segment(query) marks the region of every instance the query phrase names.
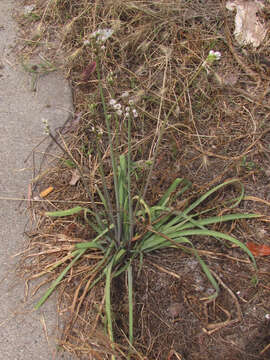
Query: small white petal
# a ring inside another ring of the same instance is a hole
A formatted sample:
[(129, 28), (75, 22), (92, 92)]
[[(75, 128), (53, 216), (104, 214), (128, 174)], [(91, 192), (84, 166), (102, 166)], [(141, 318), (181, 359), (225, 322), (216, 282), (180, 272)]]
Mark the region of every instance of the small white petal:
[(90, 44), (90, 42), (87, 38), (85, 41), (84, 39), (83, 45), (85, 45), (85, 46)]
[(136, 109), (133, 109), (132, 111), (134, 118), (137, 118), (138, 117), (138, 113), (137, 113)]
[(26, 6), (24, 8), (24, 15), (28, 15), (32, 13), (31, 12), (35, 9), (36, 5), (34, 4)]
[(129, 92), (127, 91), (126, 91), (120, 96), (123, 98), (128, 97), (129, 96)]
[(113, 109), (120, 110), (121, 109), (121, 105), (122, 104), (118, 103), (113, 106), (115, 108)]
[(97, 41), (103, 42), (107, 40), (113, 33), (113, 30), (111, 29), (99, 29), (97, 30), (90, 35), (92, 37), (96, 37)]
[(135, 102), (131, 99), (131, 101), (130, 99), (128, 103), (130, 104), (128, 105), (133, 105), (134, 103)]
[(270, 320), (270, 314), (269, 313), (265, 315), (265, 318), (268, 320)]
[(130, 110), (130, 107), (126, 107), (125, 110), (127, 112), (131, 111)]
[(110, 105), (113, 106), (116, 104), (116, 100), (115, 99), (111, 99), (109, 102)]
[(122, 109), (121, 111), (120, 109), (116, 111), (117, 115), (121, 116), (123, 114)]
[(209, 53), (209, 55), (214, 55), (215, 54), (213, 50), (210, 50)]

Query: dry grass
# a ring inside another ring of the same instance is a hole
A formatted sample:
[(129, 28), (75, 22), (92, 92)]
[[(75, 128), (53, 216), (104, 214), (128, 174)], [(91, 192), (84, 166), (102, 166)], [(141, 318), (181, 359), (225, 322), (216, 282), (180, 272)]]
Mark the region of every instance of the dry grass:
[[(269, 206), (269, 163), (270, 159), (269, 94), (270, 75), (269, 70), (270, 46), (269, 33), (260, 48), (255, 51), (251, 48), (241, 49), (235, 43), (233, 37), (233, 14), (226, 12), (223, 1), (122, 1), (56, 0), (36, 1), (35, 17), (20, 17), (22, 37), (25, 41), (20, 44), (25, 60), (41, 52), (52, 63), (62, 69), (71, 82), (74, 95), (75, 119), (79, 119), (67, 130), (62, 143), (69, 153), (69, 158), (57, 163), (56, 167), (39, 180), (37, 189), (53, 184), (55, 191), (32, 212), (38, 222), (23, 266), (27, 279), (34, 279), (47, 272), (47, 276), (41, 288), (56, 276), (47, 269), (70, 255), (75, 242), (91, 239), (91, 230), (80, 216), (66, 219), (52, 220), (42, 216), (44, 210), (65, 209), (84, 201), (91, 208), (87, 192), (81, 181), (74, 187), (69, 184), (73, 169), (70, 157), (83, 171), (85, 181), (93, 196), (100, 181), (97, 144), (98, 133), (104, 132), (98, 140), (102, 149), (108, 183), (113, 188), (107, 139), (96, 73), (89, 70), (96, 57), (94, 47), (84, 43), (97, 28), (112, 28), (115, 34), (106, 42), (101, 63), (102, 79), (106, 97), (120, 99), (126, 106), (129, 99), (133, 100), (139, 116), (132, 124), (132, 158), (138, 162), (137, 179), (134, 192), (140, 189), (149, 168), (145, 161), (152, 159), (164, 118), (172, 108), (159, 150), (147, 195), (147, 202), (154, 204), (177, 176), (187, 178), (194, 183), (192, 196), (225, 179), (239, 177), (250, 195), (256, 196), (258, 201), (245, 201), (245, 210), (267, 214)], [(108, 359), (113, 352), (120, 358), (126, 358), (125, 351), (129, 344), (125, 336), (126, 317), (125, 280), (114, 286), (113, 298), (116, 304), (123, 298), (121, 304), (115, 305), (116, 323), (119, 345), (113, 349), (101, 330), (104, 315), (102, 289), (89, 292), (83, 290), (94, 275), (88, 275), (101, 254), (97, 252), (85, 255), (62, 283), (59, 298), (59, 314), (65, 317), (66, 323), (60, 345), (84, 359)], [(166, 308), (181, 286), (168, 276), (159, 288), (152, 283), (164, 275), (164, 271), (146, 263), (143, 268), (146, 284), (138, 277), (136, 301), (138, 307), (134, 359), (181, 359), (180, 352), (185, 353), (185, 359), (219, 359), (220, 353), (214, 355), (216, 348), (193, 330), (201, 327), (197, 319), (188, 314), (176, 332), (171, 323), (165, 321), (159, 308)], [(223, 245), (222, 252), (217, 245), (209, 245), (205, 239), (200, 245), (202, 249), (211, 250), (213, 259), (223, 253), (227, 262), (210, 260), (216, 272), (224, 271), (230, 286), (237, 290), (237, 274), (229, 278), (226, 266), (236, 269), (243, 260), (239, 254), (231, 254)], [(252, 239), (267, 244), (268, 220), (251, 225), (248, 221), (236, 230), (243, 240)], [(224, 345), (224, 360), (234, 350), (235, 359), (264, 359), (267, 349), (261, 355), (244, 344), (238, 354), (239, 343), (234, 348), (232, 339)], [(222, 52), (222, 59), (213, 65), (208, 73), (203, 70), (191, 81), (211, 49)], [(112, 130), (118, 134), (117, 150), (120, 154), (127, 150), (126, 123), (120, 120)], [(183, 261), (183, 255), (162, 254), (167, 270), (182, 273), (178, 262)], [(152, 302), (146, 291), (158, 295), (160, 288), (166, 300)], [(269, 287), (263, 277), (265, 299), (269, 297)], [(270, 9), (268, 4), (264, 12), (265, 21), (269, 22)], [(145, 310), (153, 305), (155, 321)], [(191, 296), (199, 305), (199, 296), (193, 288)], [(226, 290), (218, 309), (226, 307)], [(189, 285), (181, 279), (182, 294)], [(269, 274), (269, 265), (266, 260), (262, 265)], [(213, 314), (225, 322), (224, 315)], [(129, 98), (120, 98), (127, 90)], [(250, 288), (246, 298), (254, 296)], [(222, 340), (215, 338), (220, 347)], [(196, 282), (189, 273), (191, 283)], [(200, 344), (196, 350), (198, 335)], [(186, 331), (193, 323), (192, 330)], [(209, 353), (207, 346), (214, 350)], [(242, 287), (246, 286), (242, 277)], [(261, 239), (255, 236), (262, 233)]]

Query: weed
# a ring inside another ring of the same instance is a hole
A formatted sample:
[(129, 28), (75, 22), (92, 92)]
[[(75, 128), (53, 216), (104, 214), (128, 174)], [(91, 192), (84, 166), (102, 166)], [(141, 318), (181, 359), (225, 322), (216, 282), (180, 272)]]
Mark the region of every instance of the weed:
[[(122, 105), (114, 99), (106, 100), (105, 98), (100, 67), (101, 62), (100, 43), (105, 41), (111, 33), (106, 28), (106, 38), (97, 38), (95, 44), (97, 55), (96, 60), (100, 94), (106, 126), (110, 151), (110, 160), (113, 176), (114, 198), (112, 198), (106, 182), (104, 165), (101, 156), (99, 166), (102, 182), (102, 190), (97, 186), (97, 193), (102, 207), (96, 207), (92, 210), (86, 207), (77, 206), (70, 209), (45, 213), (45, 215), (54, 218), (83, 215), (86, 224), (90, 226), (95, 234), (91, 241), (76, 243), (69, 256), (55, 264), (48, 271), (54, 270), (68, 260), (70, 261), (35, 307), (38, 309), (46, 300), (72, 268), (76, 266), (80, 259), (90, 252), (98, 252), (102, 254), (101, 259), (92, 268), (90, 273), (92, 281), (87, 281), (83, 290), (84, 296), (101, 281), (105, 279), (104, 295), (105, 299), (106, 329), (112, 344), (115, 340), (111, 293), (112, 281), (125, 272), (127, 279), (129, 316), (128, 323), (129, 332), (128, 336), (130, 347), (127, 357), (129, 358), (133, 352), (134, 328), (133, 309), (133, 264), (136, 259), (143, 261), (145, 254), (158, 250), (169, 248), (177, 248), (195, 256), (216, 292), (207, 299), (212, 300), (218, 296), (219, 286), (211, 271), (194, 246), (194, 237), (213, 237), (220, 240), (224, 240), (240, 248), (247, 253), (256, 269), (255, 259), (247, 247), (240, 241), (228, 234), (210, 229), (210, 225), (242, 219), (258, 218), (257, 214), (235, 213), (219, 216), (204, 217), (206, 213), (215, 211), (219, 206), (215, 206), (206, 210), (200, 208), (201, 204), (222, 188), (235, 184), (239, 180), (229, 180), (211, 189), (180, 211), (173, 206), (185, 192), (190, 188), (191, 184), (182, 178), (176, 178), (161, 198), (155, 205), (149, 206), (145, 200), (150, 180), (148, 175), (145, 185), (141, 193), (132, 193), (132, 175), (141, 163), (132, 161), (131, 142), (131, 123), (138, 115), (136, 109), (126, 108), (126, 115), (122, 111)], [(118, 156), (114, 147), (112, 129), (112, 123), (115, 119), (118, 124), (122, 116), (127, 123), (127, 144), (126, 155), (122, 154)], [(175, 106), (175, 102), (160, 125), (155, 149), (153, 153), (153, 161), (147, 161), (142, 165), (149, 167), (149, 174), (151, 173), (168, 119)], [(188, 83), (190, 85), (199, 73), (208, 63), (208, 57)], [(235, 200), (235, 204), (239, 203), (243, 197), (243, 189), (241, 195)], [(92, 204), (95, 200), (89, 194)], [(212, 61), (216, 53), (210, 55)], [(58, 143), (56, 139), (50, 134), (53, 140)], [(109, 113), (110, 109), (115, 115)]]
[(245, 155), (242, 159), (241, 164), (242, 167), (249, 171), (253, 170), (258, 167), (257, 164), (252, 161), (248, 161), (246, 156)]
[[(145, 358), (135, 351), (142, 351), (147, 358), (156, 359), (166, 358), (171, 346), (181, 347), (184, 343), (191, 358), (190, 343), (201, 359), (203, 343), (191, 337), (202, 329), (191, 325), (187, 310), (183, 316), (183, 321), (168, 326), (163, 316), (159, 323), (151, 323), (151, 314), (140, 312), (137, 299), (139, 285), (150, 294), (152, 290), (143, 276), (138, 280), (137, 275), (144, 273), (150, 258), (157, 257), (160, 261), (179, 258), (183, 252), (195, 257), (215, 290), (211, 295), (216, 304), (216, 309), (225, 309), (222, 296), (216, 297), (222, 284), (214, 274), (214, 257), (208, 262), (204, 261), (205, 245), (211, 238), (223, 242), (226, 250), (235, 251), (228, 247), (239, 247), (250, 259), (234, 259), (238, 287), (239, 265), (242, 260), (255, 265), (254, 259), (243, 243), (249, 234), (237, 234), (238, 240), (231, 235), (238, 219), (251, 219), (258, 216), (241, 212), (263, 213), (254, 204), (246, 210), (237, 211), (229, 207), (238, 206), (243, 196), (241, 181), (247, 183), (250, 174), (246, 174), (238, 180), (231, 180), (236, 165), (252, 168), (245, 156), (253, 158), (252, 151), (261, 151), (269, 142), (269, 129), (259, 127), (268, 106), (267, 99), (267, 73), (258, 84), (253, 72), (261, 70), (256, 66), (249, 70), (249, 57), (234, 49), (224, 27), (224, 12), (218, 2), (184, 1), (107, 1), (101, 4), (84, 0), (68, 1), (51, 0), (40, 5), (43, 13), (35, 34), (38, 41), (30, 44), (50, 44), (52, 38), (61, 39), (57, 46), (65, 54), (64, 67), (73, 87), (76, 112), (82, 113), (80, 129), (71, 138), (68, 146), (62, 146), (67, 163), (60, 170), (53, 172), (55, 182), (62, 181), (62, 189), (47, 203), (60, 211), (47, 211), (41, 222), (46, 225), (42, 245), (39, 234), (36, 242), (38, 250), (34, 278), (46, 273), (53, 282), (49, 292), (39, 301), (39, 307), (59, 284), (67, 285), (64, 293), (69, 300), (62, 305), (71, 313), (64, 337), (71, 349), (90, 358), (106, 359), (110, 356)], [(68, 185), (67, 177), (71, 172), (69, 166), (77, 168), (80, 178), (76, 187)], [(119, 325), (117, 319), (118, 303), (127, 305), (123, 323)], [(222, 77), (232, 73), (235, 83), (229, 78), (217, 84), (212, 75), (216, 72)], [(98, 330), (98, 326), (104, 326), (111, 340), (106, 342)], [(240, 195), (232, 204), (224, 200), (235, 196), (235, 189), (240, 190)], [(165, 299), (170, 297), (171, 277), (167, 283)], [(144, 309), (154, 304), (147, 293)], [(256, 172), (252, 172), (252, 186), (259, 180)], [(213, 359), (217, 357), (224, 345), (219, 343)], [(96, 351), (97, 338), (101, 338), (102, 346)], [(125, 278), (125, 285), (117, 292), (116, 288)], [(188, 287), (192, 287), (192, 276), (188, 276)], [(269, 47), (267, 42), (263, 50), (267, 56)], [(221, 320), (226, 313), (212, 317)], [(249, 221), (242, 220), (241, 224), (249, 227)], [(192, 179), (193, 187), (185, 178)], [(228, 358), (239, 358), (231, 353)], [(210, 294), (203, 292), (202, 299)], [(82, 329), (76, 328), (82, 321)], [(179, 330), (184, 323), (189, 325)], [(158, 310), (162, 302), (157, 301)]]

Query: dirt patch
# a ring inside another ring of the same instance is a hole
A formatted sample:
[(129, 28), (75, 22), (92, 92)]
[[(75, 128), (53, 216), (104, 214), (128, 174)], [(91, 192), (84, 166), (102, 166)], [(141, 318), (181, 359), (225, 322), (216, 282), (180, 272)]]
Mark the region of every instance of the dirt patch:
[[(170, 352), (174, 351), (185, 359), (219, 359), (221, 354), (226, 359), (250, 359), (257, 358), (268, 359), (269, 351), (265, 350), (264, 354), (259, 355), (269, 343), (269, 321), (265, 317), (265, 307), (258, 304), (259, 299), (269, 299), (269, 292), (261, 288), (256, 290), (247, 278), (248, 271), (243, 264), (240, 266), (226, 259), (215, 260), (211, 259), (211, 268), (222, 276), (222, 281), (226, 286), (222, 288), (221, 293), (216, 302), (206, 304), (202, 299), (207, 294), (211, 294), (212, 289), (204, 278), (197, 263), (192, 259), (179, 256), (178, 262), (174, 263), (173, 270), (171, 261), (175, 261), (177, 256), (175, 253), (171, 254), (166, 253), (166, 261), (162, 260), (162, 255), (155, 259), (161, 268), (178, 275), (180, 279), (176, 279), (176, 275), (153, 271), (153, 265), (146, 266), (143, 273), (144, 282), (140, 281), (139, 305), (142, 301), (140, 317), (141, 337), (139, 343), (147, 344), (149, 349), (153, 349), (149, 358), (154, 359), (167, 359)], [(231, 296), (226, 284), (230, 284), (230, 288), (238, 298)], [(238, 318), (237, 301), (241, 309), (242, 317)], [(151, 329), (150, 335), (147, 329)]]

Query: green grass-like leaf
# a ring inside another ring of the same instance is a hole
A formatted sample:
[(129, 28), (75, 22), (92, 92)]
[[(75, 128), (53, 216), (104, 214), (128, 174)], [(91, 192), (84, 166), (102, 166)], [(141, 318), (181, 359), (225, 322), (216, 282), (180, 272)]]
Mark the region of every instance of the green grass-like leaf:
[(51, 286), (45, 293), (36, 305), (35, 308), (37, 311), (48, 298), (59, 284), (66, 275), (68, 272), (85, 252), (86, 250), (84, 249), (82, 250), (78, 250), (73, 253), (73, 254), (75, 257), (70, 263), (61, 273), (57, 278), (52, 284)]
[(88, 210), (79, 206), (77, 206), (67, 210), (62, 210), (51, 212), (45, 212), (45, 216), (54, 217), (61, 217), (74, 215), (80, 213), (81, 211)]
[(129, 313), (129, 341), (132, 346), (133, 342), (133, 280), (132, 271), (132, 267), (130, 264), (127, 270), (128, 276), (128, 295)]
[(108, 328), (108, 332), (110, 340), (113, 344), (114, 340), (113, 331), (112, 319), (111, 302), (111, 278), (113, 263), (114, 262), (112, 259), (111, 261), (107, 267), (106, 266), (105, 276), (106, 274), (105, 293), (105, 307), (107, 323)]

